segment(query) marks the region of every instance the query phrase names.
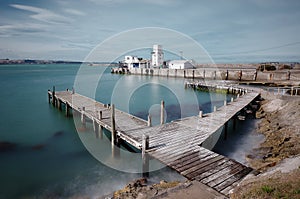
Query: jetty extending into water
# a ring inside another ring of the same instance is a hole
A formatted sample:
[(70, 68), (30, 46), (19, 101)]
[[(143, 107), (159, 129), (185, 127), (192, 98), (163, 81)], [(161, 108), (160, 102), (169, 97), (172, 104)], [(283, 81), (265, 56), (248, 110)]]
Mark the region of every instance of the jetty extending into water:
[(147, 175), (149, 170), (149, 155), (172, 168), (188, 179), (193, 180), (197, 180), (211, 187), (224, 195), (228, 195), (230, 190), (243, 178), (250, 173), (252, 169), (233, 160), (211, 151), (204, 147), (210, 139), (213, 142), (216, 132), (223, 128), (224, 135), (226, 136), (228, 124), (231, 120), (235, 124), (236, 115), (259, 96), (258, 92), (238, 88), (234, 88), (236, 94), (236, 98), (232, 98), (230, 102), (225, 101), (222, 107), (214, 107), (214, 112), (205, 114), (200, 110), (199, 115), (181, 119), (164, 124), (164, 107), (165, 103), (161, 101), (161, 125), (157, 126), (152, 126), (150, 115), (146, 121), (117, 109), (113, 105), (106, 105), (72, 91), (63, 91), (57, 92), (48, 90), (48, 101), (61, 110), (64, 108), (66, 116), (70, 115), (71, 109), (81, 115), (81, 121), (84, 125), (88, 120), (93, 123), (93, 127), (97, 137), (103, 136), (103, 127), (111, 132), (111, 141), (112, 145), (119, 145), (122, 140), (141, 150), (143, 159), (142, 167), (145, 175)]

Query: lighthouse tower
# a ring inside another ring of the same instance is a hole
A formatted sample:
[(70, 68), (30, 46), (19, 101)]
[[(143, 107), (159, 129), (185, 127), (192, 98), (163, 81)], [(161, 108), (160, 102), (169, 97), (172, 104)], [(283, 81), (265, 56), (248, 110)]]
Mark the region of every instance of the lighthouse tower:
[(152, 56), (152, 67), (162, 67), (163, 65), (164, 58), (164, 54), (162, 50), (162, 46), (160, 45), (153, 45), (153, 51), (151, 52)]

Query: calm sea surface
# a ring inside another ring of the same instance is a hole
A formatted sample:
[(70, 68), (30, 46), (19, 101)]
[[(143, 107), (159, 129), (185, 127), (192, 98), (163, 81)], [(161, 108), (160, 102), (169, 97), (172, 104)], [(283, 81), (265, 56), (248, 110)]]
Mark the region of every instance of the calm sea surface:
[[(115, 170), (96, 160), (85, 148), (79, 137), (72, 118), (66, 118), (63, 112), (57, 110), (47, 101), (47, 91), (55, 85), (57, 91), (73, 87), (80, 65), (64, 64), (56, 65), (0, 65), (0, 177), (0, 198), (48, 197), (63, 198), (73, 196), (87, 196), (94, 197), (104, 195), (122, 187), (129, 181), (142, 176), (137, 173), (132, 173)], [(221, 106), (226, 96), (219, 94), (212, 94), (193, 91), (189, 89), (184, 89), (184, 79), (164, 78), (157, 77), (112, 75), (108, 68), (105, 72), (103, 67), (94, 67), (84, 66), (80, 75), (87, 80), (97, 81), (95, 91), (89, 92), (89, 84), (81, 86), (77, 91), (104, 103), (113, 103), (120, 109), (145, 119), (149, 113), (153, 116), (154, 125), (159, 123), (159, 105), (161, 100), (165, 100), (166, 108), (167, 122), (183, 117), (199, 114), (199, 108), (209, 113), (214, 105)], [(150, 173), (152, 181), (183, 179), (178, 174), (166, 168)], [(102, 151), (111, 150), (109, 142), (102, 141)], [(100, 80), (94, 78), (100, 75)]]

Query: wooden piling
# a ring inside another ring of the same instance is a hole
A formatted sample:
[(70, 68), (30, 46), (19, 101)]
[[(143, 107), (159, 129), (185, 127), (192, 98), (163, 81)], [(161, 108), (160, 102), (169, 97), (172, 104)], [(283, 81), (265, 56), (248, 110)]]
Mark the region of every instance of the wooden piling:
[(217, 107), (215, 105), (214, 107), (214, 112), (216, 112), (217, 111)]
[(227, 106), (227, 100), (225, 98), (224, 102), (224, 106)]
[(117, 138), (116, 136), (115, 121), (115, 106), (113, 103), (111, 106), (111, 142), (112, 146), (116, 143), (117, 139), (116, 141)]
[(75, 94), (75, 89), (76, 88), (72, 87), (72, 94)]
[(96, 134), (97, 131), (97, 124), (95, 119), (93, 117), (93, 129)]
[(57, 98), (57, 106), (60, 111), (61, 109), (61, 103), (60, 99)]
[(52, 95), (52, 103), (55, 107), (55, 86), (53, 86)]
[(51, 90), (48, 90), (48, 103), (50, 104), (51, 102), (51, 94), (49, 92)]
[(69, 110), (70, 106), (69, 106), (68, 102), (66, 102), (65, 109), (65, 114), (67, 118), (69, 115)]
[(149, 127), (153, 126), (152, 125), (151, 115), (149, 113), (148, 117), (148, 121), (147, 126)]
[(225, 122), (224, 127), (224, 140), (226, 140), (228, 135), (227, 136), (228, 132), (228, 122)]
[(143, 177), (149, 177), (149, 158), (147, 153), (146, 152), (146, 151), (149, 147), (149, 135), (147, 135), (143, 134), (142, 141), (142, 169)]
[(164, 115), (164, 109), (165, 105), (163, 99), (161, 102), (161, 122), (160, 123), (161, 125), (164, 124), (164, 118), (165, 120)]
[(85, 107), (82, 107), (81, 117), (81, 121), (84, 126), (86, 125), (86, 119), (84, 113), (85, 115)]
[(234, 100), (233, 96), (232, 98), (231, 96), (231, 102), (235, 101)]
[(291, 96), (293, 96), (293, 91), (294, 91), (293, 87), (291, 87)]
[(98, 115), (99, 120), (102, 120), (102, 111), (100, 111), (99, 110)]
[(98, 127), (98, 138), (103, 139), (103, 126), (99, 124)]
[(203, 116), (203, 111), (199, 111), (199, 118), (202, 118)]

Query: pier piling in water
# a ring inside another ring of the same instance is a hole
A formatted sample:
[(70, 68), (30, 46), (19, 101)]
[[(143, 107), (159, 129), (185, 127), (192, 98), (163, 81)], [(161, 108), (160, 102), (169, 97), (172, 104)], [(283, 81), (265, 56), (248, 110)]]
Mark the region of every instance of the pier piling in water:
[(111, 143), (113, 147), (117, 140), (115, 139), (117, 139), (116, 135), (115, 122), (115, 106), (113, 103), (111, 106)]
[(199, 118), (202, 118), (203, 116), (203, 111), (200, 110), (199, 113)]
[(85, 112), (85, 107), (82, 107), (81, 117), (81, 121), (84, 127), (85, 125), (86, 127), (86, 123)]
[(153, 126), (152, 125), (151, 115), (149, 113), (148, 117), (147, 126), (149, 127)]
[(147, 152), (146, 154), (146, 150), (148, 150), (149, 146), (149, 135), (147, 135), (143, 134), (142, 141), (142, 169), (143, 177), (149, 177), (149, 158)]
[(165, 120), (164, 115), (165, 104), (163, 100), (161, 102), (161, 119), (160, 123), (161, 125), (164, 124), (164, 118)]

